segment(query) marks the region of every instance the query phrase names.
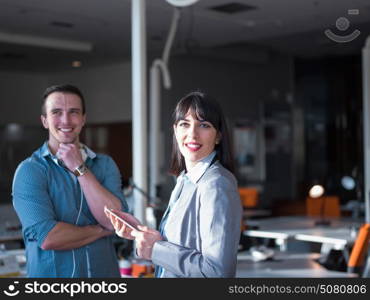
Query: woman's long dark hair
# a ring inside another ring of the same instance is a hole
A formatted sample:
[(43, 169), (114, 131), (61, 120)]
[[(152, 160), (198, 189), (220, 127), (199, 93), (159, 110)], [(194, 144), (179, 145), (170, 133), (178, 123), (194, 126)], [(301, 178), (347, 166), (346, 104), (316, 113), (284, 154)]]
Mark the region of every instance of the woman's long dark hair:
[[(191, 92), (179, 101), (175, 109), (173, 116), (173, 124), (176, 126), (179, 121), (184, 120), (189, 110), (193, 112), (195, 117), (199, 120), (204, 120), (211, 123), (221, 137), (220, 141), (215, 147), (217, 158), (223, 166), (232, 172), (234, 172), (232, 151), (230, 145), (230, 138), (226, 122), (220, 106), (216, 101), (206, 94), (201, 92)], [(173, 132), (173, 140), (171, 160), (170, 169), (170, 173), (177, 176), (186, 168), (184, 158), (179, 149), (174, 132)]]

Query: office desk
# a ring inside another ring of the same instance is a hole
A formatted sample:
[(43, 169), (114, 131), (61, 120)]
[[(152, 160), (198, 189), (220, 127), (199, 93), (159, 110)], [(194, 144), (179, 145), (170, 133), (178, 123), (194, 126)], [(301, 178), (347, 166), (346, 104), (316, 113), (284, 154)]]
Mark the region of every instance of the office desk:
[(13, 241), (22, 241), (23, 239), (22, 235), (20, 231), (14, 232), (1, 232), (0, 230), (0, 243), (3, 243)]
[(259, 229), (266, 230), (287, 229), (285, 230), (294, 229), (298, 229), (321, 228), (338, 228), (345, 227), (358, 226), (364, 222), (363, 220), (347, 218), (325, 218), (331, 222), (329, 226), (319, 226), (315, 224), (316, 222), (322, 220), (317, 217), (299, 216), (282, 216), (280, 217), (276, 217), (266, 218), (255, 220), (247, 220), (245, 225), (259, 226)]
[(0, 267), (0, 277), (4, 278), (5, 277), (26, 277), (26, 262), (25, 249), (17, 249), (15, 250), (7, 250), (1, 253), (0, 254), (0, 258), (1, 262)]
[(5, 226), (0, 226), (0, 243), (2, 243), (12, 241), (23, 241), (22, 232), (19, 228), (19, 230), (7, 230)]
[(356, 233), (358, 233), (350, 228), (343, 227), (345, 228), (322, 228), (302, 229), (298, 231), (294, 234), (294, 239), (302, 241), (313, 242), (324, 244), (328, 244), (332, 245), (335, 250), (341, 250), (345, 249), (348, 245), (352, 245), (356, 239)]
[(355, 228), (359, 228), (361, 221), (347, 218), (336, 218), (330, 219), (330, 226), (319, 226), (314, 223), (321, 219), (304, 216), (288, 216), (253, 220), (249, 220), (247, 223), (247, 228), (251, 226), (258, 227), (258, 229), (251, 230), (247, 229), (242, 233), (246, 236), (274, 239), (282, 251), (286, 250), (288, 241), (291, 239), (309, 242), (314, 242), (324, 244), (338, 250), (342, 250), (353, 244), (356, 238), (356, 232)]
[(237, 268), (236, 277), (241, 278), (279, 277), (296, 278), (300, 277), (307, 278), (320, 278), (355, 277), (358, 275), (344, 272), (332, 271), (326, 269), (314, 260), (319, 258), (321, 254), (314, 253), (302, 254), (281, 252), (277, 251), (274, 256), (273, 260), (254, 262), (251, 255), (246, 252), (238, 254)]
[(247, 220), (251, 218), (255, 218), (270, 217), (272, 213), (271, 210), (263, 209), (245, 208), (243, 211), (243, 220)]

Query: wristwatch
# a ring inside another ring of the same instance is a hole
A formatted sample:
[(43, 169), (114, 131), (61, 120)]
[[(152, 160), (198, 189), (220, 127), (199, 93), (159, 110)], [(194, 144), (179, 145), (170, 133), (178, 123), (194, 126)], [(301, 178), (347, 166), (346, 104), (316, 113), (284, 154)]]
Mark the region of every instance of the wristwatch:
[(74, 172), (73, 170), (74, 175), (78, 176), (76, 177), (84, 175), (88, 170), (88, 169), (84, 163), (74, 169)]

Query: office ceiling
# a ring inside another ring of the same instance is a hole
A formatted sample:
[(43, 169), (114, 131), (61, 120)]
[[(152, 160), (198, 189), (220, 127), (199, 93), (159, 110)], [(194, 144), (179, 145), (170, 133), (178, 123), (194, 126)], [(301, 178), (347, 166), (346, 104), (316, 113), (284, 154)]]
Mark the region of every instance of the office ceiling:
[[(248, 55), (250, 60), (257, 59), (263, 49), (270, 49), (300, 57), (359, 54), (366, 38), (370, 33), (370, 2), (365, 0), (201, 0), (193, 6), (182, 9), (182, 16), (176, 38), (173, 53), (178, 55), (188, 53), (195, 55), (218, 54), (238, 59)], [(0, 69), (51, 70), (71, 68), (72, 61), (78, 60), (86, 67), (126, 60), (130, 60), (131, 34), (131, 0), (0, 0)], [(174, 8), (164, 0), (147, 0), (147, 41), (148, 53), (152, 56), (160, 54), (164, 45), (172, 14)], [(336, 43), (324, 35), (325, 29), (330, 29), (336, 34), (347, 35), (358, 29), (361, 33), (359, 37), (349, 43)], [(92, 51), (85, 52), (58, 48), (63, 44), (67, 46), (92, 47)], [(341, 16), (343, 21), (346, 17), (348, 29), (340, 31), (335, 25)]]

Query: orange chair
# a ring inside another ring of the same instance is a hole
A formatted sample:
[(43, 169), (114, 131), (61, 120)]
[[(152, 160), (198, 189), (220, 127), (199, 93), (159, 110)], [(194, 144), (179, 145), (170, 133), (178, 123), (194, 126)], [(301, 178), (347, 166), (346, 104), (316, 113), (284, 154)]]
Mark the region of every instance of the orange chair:
[(240, 187), (239, 190), (239, 192), (243, 208), (252, 208), (257, 206), (259, 198), (259, 193), (257, 188), (247, 187)]
[(340, 210), (340, 206), (339, 197), (337, 196), (321, 196), (323, 197), (315, 198), (307, 197), (306, 200), (306, 210), (307, 216), (317, 216), (336, 217), (340, 217), (341, 214)]
[(351, 252), (347, 266), (348, 268), (347, 267), (348, 272), (353, 273), (361, 273), (363, 268), (365, 264), (365, 260), (368, 252), (369, 243), (370, 239), (370, 224), (366, 223), (360, 229), (353, 247)]
[[(245, 187), (240, 187), (239, 189), (239, 193), (243, 209), (251, 208), (256, 207), (258, 203), (259, 197), (258, 189), (257, 188)], [(242, 233), (245, 229), (246, 231), (246, 226), (242, 218), (241, 225), (241, 229)]]

